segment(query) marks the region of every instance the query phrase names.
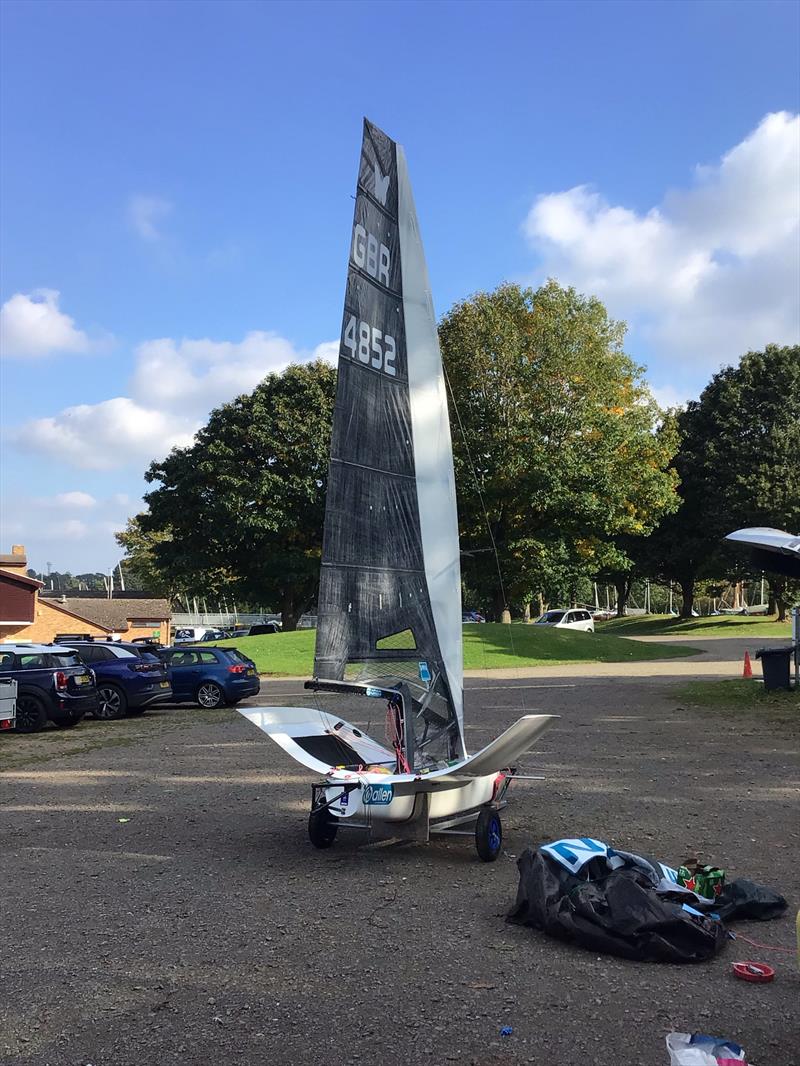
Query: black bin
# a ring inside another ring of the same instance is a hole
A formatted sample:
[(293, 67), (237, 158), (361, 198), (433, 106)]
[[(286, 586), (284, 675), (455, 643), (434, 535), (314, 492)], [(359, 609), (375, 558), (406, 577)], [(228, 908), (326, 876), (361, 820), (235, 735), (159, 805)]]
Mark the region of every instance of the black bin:
[(793, 653), (793, 646), (774, 648), (765, 648), (756, 652), (756, 658), (761, 660), (764, 685), (765, 690), (790, 690), (790, 665)]

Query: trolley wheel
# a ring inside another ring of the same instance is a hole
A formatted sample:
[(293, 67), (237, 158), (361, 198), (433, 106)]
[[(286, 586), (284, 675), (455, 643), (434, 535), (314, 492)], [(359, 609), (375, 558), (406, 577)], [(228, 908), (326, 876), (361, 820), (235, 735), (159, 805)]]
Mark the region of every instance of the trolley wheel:
[(476, 823), (475, 834), (476, 849), (481, 860), (485, 862), (492, 862), (496, 860), (502, 848), (502, 827), (499, 813), (491, 808), (483, 808), (480, 812)]
[(312, 810), (309, 816), (308, 827), (309, 838), (313, 846), (320, 849), (328, 848), (333, 844), (338, 828), (336, 820), (326, 807), (315, 810)]

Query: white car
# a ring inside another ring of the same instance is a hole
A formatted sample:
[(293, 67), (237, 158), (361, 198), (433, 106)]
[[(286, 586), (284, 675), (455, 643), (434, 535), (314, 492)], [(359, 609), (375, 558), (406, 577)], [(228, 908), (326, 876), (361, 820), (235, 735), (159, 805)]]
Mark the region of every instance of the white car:
[(535, 624), (594, 633), (594, 620), (588, 610), (580, 609), (562, 609), (547, 611), (537, 619)]
[(173, 644), (182, 644), (203, 642), (207, 633), (211, 632), (211, 628), (206, 626), (184, 626), (173, 629)]

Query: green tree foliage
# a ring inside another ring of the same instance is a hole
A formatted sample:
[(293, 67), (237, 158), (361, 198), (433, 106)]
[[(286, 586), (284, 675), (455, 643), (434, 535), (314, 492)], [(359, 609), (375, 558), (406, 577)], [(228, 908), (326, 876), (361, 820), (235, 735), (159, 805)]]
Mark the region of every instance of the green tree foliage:
[[(768, 346), (763, 352), (748, 352), (735, 367), (728, 367), (716, 374), (700, 396), (677, 417), (681, 443), (675, 463), (680, 479), (680, 510), (666, 518), (642, 547), (642, 570), (659, 579), (672, 578), (681, 583), (684, 616), (691, 615), (696, 581), (704, 577), (741, 577), (748, 567), (744, 554), (723, 544), (724, 535), (745, 526), (766, 526), (800, 532), (800, 347)], [(772, 577), (770, 582), (781, 616), (785, 614), (787, 596), (799, 594), (784, 579)]]
[(115, 534), (116, 542), (126, 551), (122, 566), (127, 588), (150, 592), (154, 595), (174, 598), (179, 588), (171, 571), (160, 566), (156, 551), (158, 546), (172, 539), (171, 530), (159, 530), (145, 529), (144, 524), (147, 520), (146, 515), (137, 515), (127, 521), (125, 530)]
[(190, 447), (174, 450), (165, 460), (153, 463), (145, 475), (148, 482), (158, 485), (145, 497), (149, 510), (136, 521), (145, 535), (162, 534), (150, 549), (159, 573), (171, 574), (179, 587), (209, 596), (227, 591), (250, 601), (276, 603), (282, 612), (284, 630), (294, 629), (300, 614), (314, 602), (318, 580), (336, 372), (327, 363), (319, 362), (291, 366), (281, 374), (270, 374), (253, 392), (215, 410)]
[(576, 578), (625, 563), (625, 557), (614, 537), (647, 534), (663, 514), (675, 506), (675, 474), (669, 464), (678, 442), (673, 430), (656, 433), (661, 415), (646, 386), (642, 370), (623, 352), (624, 325), (610, 319), (602, 303), (551, 281), (536, 291), (508, 283), (456, 305), (443, 319), (439, 332), (446, 370), (461, 425), (452, 427), (463, 548), (477, 551), (463, 560), (469, 586), (482, 592), (497, 616), (505, 605), (490, 547), (484, 508), (499, 557), (506, 602), (530, 600), (532, 595), (574, 584)]

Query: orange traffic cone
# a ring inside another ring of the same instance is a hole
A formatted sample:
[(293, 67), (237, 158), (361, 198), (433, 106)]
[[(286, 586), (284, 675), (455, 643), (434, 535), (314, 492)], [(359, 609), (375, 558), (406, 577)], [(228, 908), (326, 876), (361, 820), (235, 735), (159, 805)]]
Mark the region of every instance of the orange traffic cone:
[(742, 676), (745, 680), (753, 677), (753, 672), (749, 652), (745, 650), (743, 672)]

